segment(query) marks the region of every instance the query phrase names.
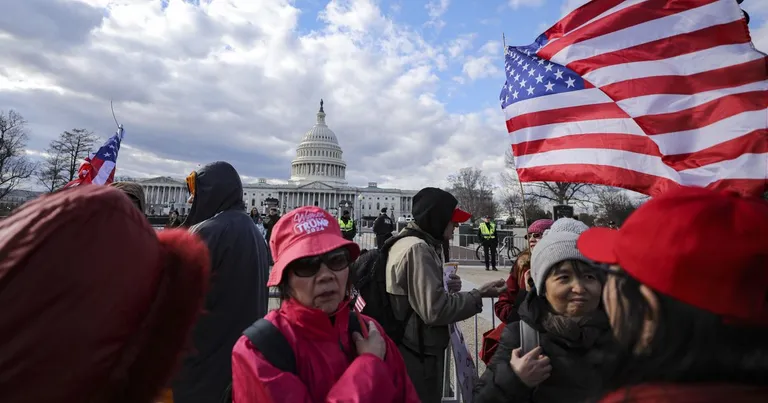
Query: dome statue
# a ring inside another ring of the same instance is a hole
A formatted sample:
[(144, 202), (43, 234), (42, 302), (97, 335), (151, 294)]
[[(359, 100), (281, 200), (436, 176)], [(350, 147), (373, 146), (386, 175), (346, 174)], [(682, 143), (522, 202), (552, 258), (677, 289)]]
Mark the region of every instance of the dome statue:
[(342, 158), (342, 152), (335, 134), (327, 125), (325, 120), (324, 103), (321, 98), (316, 124), (308, 131), (304, 135), (296, 150), (296, 156), (291, 165), (291, 181), (301, 184), (318, 181), (342, 185), (346, 185), (345, 176), (346, 164)]

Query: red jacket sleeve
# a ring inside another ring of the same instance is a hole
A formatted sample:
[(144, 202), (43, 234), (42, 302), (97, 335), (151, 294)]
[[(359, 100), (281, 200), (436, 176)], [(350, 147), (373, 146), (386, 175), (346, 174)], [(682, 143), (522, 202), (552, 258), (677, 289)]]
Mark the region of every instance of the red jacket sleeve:
[[(407, 373), (403, 359), (394, 343), (387, 338), (387, 351), (386, 362), (371, 354), (364, 354), (357, 356), (330, 390), (325, 399), (325, 403), (348, 402), (353, 403), (376, 402), (397, 402), (418, 403), (419, 399)], [(263, 385), (271, 396), (280, 396), (280, 401), (302, 403), (313, 403), (306, 386), (298, 376), (281, 371), (270, 364), (251, 344), (244, 336), (235, 345), (232, 358), (233, 378), (233, 403), (260, 403), (264, 401), (256, 385)]]
[(504, 323), (508, 323), (510, 318), (517, 308), (514, 305), (515, 300), (519, 291), (519, 289), (517, 281), (513, 274), (511, 273), (506, 281), (507, 290), (499, 295), (497, 302), (494, 305), (494, 311), (497, 317)]

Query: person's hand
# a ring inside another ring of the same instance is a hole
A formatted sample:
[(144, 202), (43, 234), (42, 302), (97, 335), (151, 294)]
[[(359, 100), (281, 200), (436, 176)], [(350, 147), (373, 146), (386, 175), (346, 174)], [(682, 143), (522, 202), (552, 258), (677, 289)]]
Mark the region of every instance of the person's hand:
[(510, 361), (510, 366), (521, 381), (530, 388), (535, 387), (544, 381), (550, 376), (552, 368), (549, 357), (543, 355), (541, 347), (537, 347), (523, 356), (521, 348), (513, 349)]
[(384, 338), (380, 333), (377, 327), (373, 321), (368, 321), (368, 337), (364, 338), (360, 333), (356, 332), (353, 333), (352, 337), (359, 355), (367, 353), (373, 354), (383, 360), (386, 355), (386, 342)]
[(448, 275), (448, 279), (446, 282), (447, 288), (449, 292), (457, 292), (461, 291), (462, 286), (462, 282), (460, 277), (457, 275), (453, 273)]
[(524, 273), (524, 282), (526, 290), (526, 291), (531, 291), (530, 280), (531, 277), (530, 270), (526, 270)]
[(490, 297), (494, 298), (500, 296), (498, 295), (506, 290), (506, 284), (505, 280), (501, 279), (500, 280), (492, 281), (484, 284), (478, 288), (479, 294), (484, 298)]

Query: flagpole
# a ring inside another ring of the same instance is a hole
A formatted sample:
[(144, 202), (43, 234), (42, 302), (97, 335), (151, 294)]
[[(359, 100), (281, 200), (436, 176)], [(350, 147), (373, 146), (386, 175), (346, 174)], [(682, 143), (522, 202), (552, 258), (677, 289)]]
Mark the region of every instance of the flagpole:
[[(522, 213), (524, 221), (524, 226), (526, 233), (526, 239), (530, 235), (528, 232), (528, 223), (526, 211), (526, 207), (527, 207), (525, 191), (521, 181), (515, 167), (515, 172), (518, 177), (517, 181), (520, 189), (520, 193), (522, 198)], [(503, 52), (505, 59), (507, 54), (507, 49), (505, 35), (502, 31)]]

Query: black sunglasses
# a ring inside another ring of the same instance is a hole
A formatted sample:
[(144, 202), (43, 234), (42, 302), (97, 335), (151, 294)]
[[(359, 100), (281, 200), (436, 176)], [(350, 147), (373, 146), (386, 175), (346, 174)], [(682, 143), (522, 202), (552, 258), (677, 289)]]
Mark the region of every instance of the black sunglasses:
[(286, 268), (291, 271), (298, 277), (311, 277), (317, 274), (323, 263), (331, 270), (335, 272), (340, 272), (347, 268), (350, 263), (350, 254), (347, 248), (342, 248), (320, 255), (301, 258), (293, 261)]

